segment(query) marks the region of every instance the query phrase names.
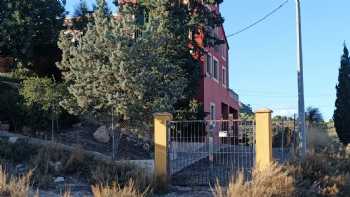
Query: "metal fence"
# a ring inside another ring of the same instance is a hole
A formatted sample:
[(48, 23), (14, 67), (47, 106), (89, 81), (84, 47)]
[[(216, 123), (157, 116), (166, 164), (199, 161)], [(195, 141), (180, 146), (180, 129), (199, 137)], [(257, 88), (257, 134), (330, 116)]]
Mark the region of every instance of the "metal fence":
[(292, 119), (288, 120), (276, 120), (272, 122), (273, 130), (273, 156), (274, 160), (279, 161), (277, 162), (283, 163), (291, 159), (294, 155), (296, 151), (297, 145), (296, 147), (297, 141), (297, 126), (296, 121), (295, 119)]
[(172, 179), (172, 183), (176, 185), (205, 185), (214, 184), (217, 180), (223, 185), (227, 185), (232, 176), (240, 172), (244, 173), (245, 177), (249, 180), (255, 161), (255, 121), (226, 120), (203, 120), (199, 121), (170, 121), (167, 126), (169, 138), (169, 147), (168, 151), (169, 161), (169, 173)]

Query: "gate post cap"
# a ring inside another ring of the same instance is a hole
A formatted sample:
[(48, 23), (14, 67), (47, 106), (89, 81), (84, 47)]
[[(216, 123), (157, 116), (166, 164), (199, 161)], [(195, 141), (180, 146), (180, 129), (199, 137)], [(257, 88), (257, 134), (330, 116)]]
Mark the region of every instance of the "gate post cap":
[(153, 116), (154, 117), (170, 117), (172, 120), (172, 116), (173, 117), (171, 113), (165, 112), (156, 112), (158, 113), (154, 113)]
[(272, 113), (273, 111), (271, 109), (267, 108), (263, 108), (256, 110), (255, 114), (256, 113)]

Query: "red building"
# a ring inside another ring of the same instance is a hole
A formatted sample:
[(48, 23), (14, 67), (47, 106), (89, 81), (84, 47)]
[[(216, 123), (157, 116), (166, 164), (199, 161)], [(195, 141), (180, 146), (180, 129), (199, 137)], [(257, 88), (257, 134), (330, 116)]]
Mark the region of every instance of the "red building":
[[(225, 27), (221, 26), (213, 30), (213, 32), (216, 36), (218, 38), (225, 41), (224, 44), (219, 45), (210, 48), (206, 48), (207, 53), (205, 57), (204, 63), (201, 70), (202, 73), (200, 90), (200, 94), (198, 98), (204, 105), (204, 111), (208, 113), (209, 115), (208, 119), (216, 120), (225, 119), (229, 119), (230, 113), (236, 120), (239, 116), (239, 97), (233, 90), (229, 88), (229, 54), (228, 56), (229, 47), (224, 28)], [(215, 11), (219, 12), (219, 6), (214, 6), (211, 8)]]

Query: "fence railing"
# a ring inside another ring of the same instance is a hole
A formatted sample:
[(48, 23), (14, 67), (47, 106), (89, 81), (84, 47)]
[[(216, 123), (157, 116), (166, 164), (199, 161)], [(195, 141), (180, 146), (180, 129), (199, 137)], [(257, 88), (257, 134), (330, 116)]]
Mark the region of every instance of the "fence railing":
[(190, 185), (205, 185), (213, 183), (217, 180), (223, 183), (228, 183), (232, 175), (240, 171), (244, 172), (247, 178), (251, 176), (251, 172), (254, 164), (255, 152), (255, 125), (254, 121), (226, 120), (201, 120), (197, 121), (171, 121), (167, 123), (168, 131), (168, 141), (169, 173), (172, 177), (173, 184)]

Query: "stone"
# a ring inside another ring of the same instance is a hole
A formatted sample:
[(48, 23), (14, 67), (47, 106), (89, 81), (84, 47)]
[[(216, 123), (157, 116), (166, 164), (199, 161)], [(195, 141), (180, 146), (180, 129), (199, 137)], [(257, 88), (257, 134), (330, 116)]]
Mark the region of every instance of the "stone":
[(54, 179), (54, 183), (63, 183), (65, 180), (65, 178), (63, 177), (57, 177)]
[(10, 137), (8, 141), (13, 144), (17, 142), (18, 138), (19, 137)]
[(100, 142), (101, 143), (107, 143), (111, 140), (110, 139), (109, 131), (108, 131), (106, 126), (102, 126), (100, 127), (95, 131), (93, 135), (96, 141)]

